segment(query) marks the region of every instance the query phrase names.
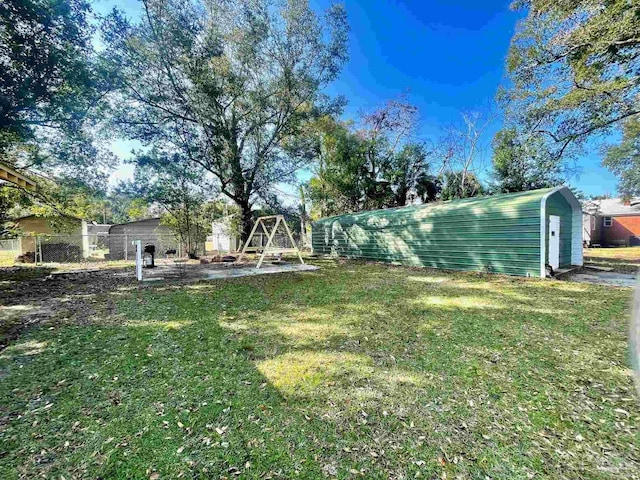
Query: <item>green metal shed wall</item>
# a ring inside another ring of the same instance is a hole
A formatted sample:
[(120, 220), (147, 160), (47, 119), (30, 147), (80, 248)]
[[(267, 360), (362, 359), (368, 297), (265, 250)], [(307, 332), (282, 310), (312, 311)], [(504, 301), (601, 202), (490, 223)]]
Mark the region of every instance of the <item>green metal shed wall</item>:
[(462, 270), (486, 271), (525, 276), (540, 276), (540, 240), (541, 198), (553, 189), (546, 189), (514, 194), (507, 194), (392, 209), (370, 211), (331, 217), (314, 222), (312, 229), (312, 243), (315, 254), (335, 254), (346, 257), (397, 263), (407, 265)]
[[(573, 212), (572, 208), (561, 193), (556, 192), (547, 199), (546, 208), (546, 220), (548, 225), (550, 215), (558, 215), (560, 218), (560, 267), (566, 267), (571, 266), (572, 250), (571, 251), (572, 237), (572, 216)], [(547, 234), (546, 241), (547, 262), (548, 264), (549, 241)]]

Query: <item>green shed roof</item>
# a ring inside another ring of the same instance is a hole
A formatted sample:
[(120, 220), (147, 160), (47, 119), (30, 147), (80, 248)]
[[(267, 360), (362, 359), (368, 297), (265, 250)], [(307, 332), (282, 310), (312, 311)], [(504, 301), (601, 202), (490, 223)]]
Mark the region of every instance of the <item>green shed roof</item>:
[(502, 210), (506, 211), (519, 210), (526, 206), (539, 207), (543, 197), (558, 188), (547, 188), (523, 192), (500, 194), (461, 199), (400, 207), (365, 211), (326, 217), (317, 221), (318, 223), (332, 221), (338, 218), (351, 218), (356, 219), (395, 216), (404, 213), (419, 213), (423, 215), (454, 215), (462, 210), (467, 213), (493, 210), (498, 211)]

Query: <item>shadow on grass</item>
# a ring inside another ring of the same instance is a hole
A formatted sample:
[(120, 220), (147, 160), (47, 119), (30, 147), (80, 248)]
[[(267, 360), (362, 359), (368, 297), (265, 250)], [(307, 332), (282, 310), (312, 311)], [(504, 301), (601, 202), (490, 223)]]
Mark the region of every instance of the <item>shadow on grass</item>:
[(114, 311), (48, 329), (35, 330), (3, 351), (0, 433), (2, 444), (0, 476), (37, 475), (117, 478), (176, 477), (182, 473), (189, 477), (293, 478), (355, 477), (378, 478), (427, 476), (515, 478), (531, 474), (548, 475), (629, 477), (639, 471), (630, 420), (615, 409), (637, 418), (638, 409), (624, 400), (634, 392), (626, 367), (622, 318), (627, 310), (623, 292), (597, 287), (507, 278), (323, 261), (318, 272), (113, 292)]

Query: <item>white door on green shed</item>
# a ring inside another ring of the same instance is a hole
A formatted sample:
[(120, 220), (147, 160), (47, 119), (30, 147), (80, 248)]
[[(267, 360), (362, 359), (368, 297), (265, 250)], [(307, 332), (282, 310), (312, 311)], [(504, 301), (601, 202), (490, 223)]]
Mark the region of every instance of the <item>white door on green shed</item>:
[(558, 269), (560, 264), (560, 217), (556, 215), (549, 215), (549, 227), (548, 231), (549, 239), (548, 246), (549, 244), (548, 264), (554, 269)]

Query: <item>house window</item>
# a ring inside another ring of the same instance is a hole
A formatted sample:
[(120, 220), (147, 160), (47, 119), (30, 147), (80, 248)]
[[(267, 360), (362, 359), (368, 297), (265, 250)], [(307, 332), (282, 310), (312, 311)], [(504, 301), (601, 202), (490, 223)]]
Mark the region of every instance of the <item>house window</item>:
[(612, 217), (604, 217), (604, 227), (611, 227), (612, 223)]

